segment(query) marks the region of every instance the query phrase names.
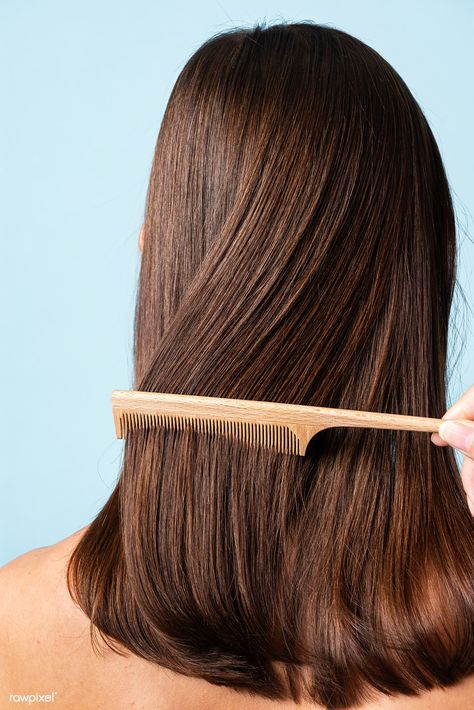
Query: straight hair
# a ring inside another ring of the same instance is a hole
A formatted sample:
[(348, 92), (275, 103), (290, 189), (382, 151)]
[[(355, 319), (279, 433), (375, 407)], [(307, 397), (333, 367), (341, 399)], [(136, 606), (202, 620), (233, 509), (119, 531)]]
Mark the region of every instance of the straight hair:
[[(452, 199), (439, 151), (423, 112), (398, 73), (375, 51), (346, 32), (307, 21), (232, 29), (211, 37), (188, 60), (174, 85), (159, 131), (146, 201), (144, 240), (135, 316), (133, 389), (282, 402), (439, 417), (446, 411), (446, 365), (449, 317), (455, 280), (456, 240)], [(92, 638), (181, 674), (271, 699), (308, 700), (332, 709), (355, 707), (379, 694), (414, 696), (432, 688), (451, 686), (474, 672), (474, 520), (469, 513), (452, 449), (433, 446), (427, 433), (330, 428), (314, 437), (304, 458), (280, 453), (214, 434), (158, 427), (152, 430), (138, 429), (127, 437), (117, 486), (76, 547), (67, 569), (70, 594), (91, 621)]]

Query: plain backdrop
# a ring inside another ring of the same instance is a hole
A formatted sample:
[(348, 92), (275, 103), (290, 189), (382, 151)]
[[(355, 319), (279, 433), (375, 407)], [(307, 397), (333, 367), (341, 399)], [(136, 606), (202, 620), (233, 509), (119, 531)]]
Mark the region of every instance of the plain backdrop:
[(474, 381), (472, 316), (474, 257), (472, 233), (473, 189), (473, 94), (472, 89), (474, 4), (468, 0), (384, 1), (212, 0), (167, 3), (144, 0), (0, 0), (0, 60), (2, 107), (0, 114), (1, 168), (1, 397), (0, 564), (34, 547), (51, 544), (90, 522), (108, 497), (119, 471), (123, 443), (115, 439), (110, 406), (110, 391), (132, 386), (132, 325), (139, 263), (138, 238), (153, 150), (167, 98), (182, 66), (204, 40), (229, 27), (309, 19), (348, 31), (378, 50), (403, 77), (423, 109), (439, 143), (454, 196), (459, 229), (460, 283), (466, 301), (458, 295), (456, 313), (452, 320), (449, 398), (451, 402)]

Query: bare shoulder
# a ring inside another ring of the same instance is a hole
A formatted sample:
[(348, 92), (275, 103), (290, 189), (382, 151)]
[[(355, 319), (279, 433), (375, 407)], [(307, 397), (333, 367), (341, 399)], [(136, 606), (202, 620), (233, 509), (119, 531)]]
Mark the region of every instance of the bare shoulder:
[(43, 594), (48, 596), (48, 608), (52, 607), (50, 595), (61, 590), (67, 563), (72, 552), (87, 528), (86, 526), (54, 544), (33, 549), (20, 555), (0, 568), (0, 634), (8, 631), (8, 626), (15, 621), (20, 623), (25, 612), (33, 613), (34, 609), (31, 601), (35, 601), (34, 608), (39, 606)]
[(62, 635), (83, 646), (87, 637), (88, 621), (84, 614), (75, 606), (67, 591), (65, 580), (66, 568), (70, 555), (86, 528), (82, 529), (52, 545), (35, 548), (19, 556), (0, 568), (0, 687), (21, 690), (25, 680), (33, 693), (32, 687), (41, 686), (40, 679), (44, 677), (44, 660), (54, 647), (60, 650)]
[(22, 554), (0, 567), (0, 594), (4, 595), (7, 590), (10, 583), (21, 583), (31, 578), (31, 575), (42, 571), (51, 559), (62, 553), (70, 552), (83, 533), (88, 528), (84, 527), (54, 544), (35, 548)]
[(157, 684), (161, 676), (155, 666), (127, 652), (120, 656), (106, 648), (97, 654), (91, 644), (89, 619), (70, 597), (66, 582), (67, 565), (74, 549), (87, 528), (82, 529), (52, 545), (37, 548), (19, 556), (0, 569), (0, 710), (11, 708), (10, 696), (15, 695), (48, 696), (53, 693), (58, 705), (65, 710), (82, 710), (85, 706), (105, 710), (112, 707), (119, 709), (132, 707), (139, 699), (143, 707), (156, 709)]
[(54, 544), (33, 549), (20, 555), (0, 568), (0, 633), (7, 630), (6, 628), (18, 611), (28, 611), (28, 603), (33, 597), (38, 603), (41, 592), (51, 593), (62, 580), (66, 565), (73, 550), (88, 527), (84, 527)]

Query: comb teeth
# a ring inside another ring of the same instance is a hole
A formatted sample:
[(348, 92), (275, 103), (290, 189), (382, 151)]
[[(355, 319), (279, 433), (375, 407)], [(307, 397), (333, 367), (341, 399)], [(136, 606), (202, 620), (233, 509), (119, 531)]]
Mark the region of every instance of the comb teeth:
[(200, 433), (208, 434), (242, 440), (252, 446), (261, 446), (272, 449), (280, 453), (299, 454), (299, 443), (296, 435), (289, 427), (282, 425), (196, 417), (188, 417), (176, 415), (163, 415), (151, 413), (131, 412), (122, 412), (119, 417), (121, 438), (125, 437), (131, 431), (142, 428), (148, 429), (158, 427), (181, 430), (190, 428)]

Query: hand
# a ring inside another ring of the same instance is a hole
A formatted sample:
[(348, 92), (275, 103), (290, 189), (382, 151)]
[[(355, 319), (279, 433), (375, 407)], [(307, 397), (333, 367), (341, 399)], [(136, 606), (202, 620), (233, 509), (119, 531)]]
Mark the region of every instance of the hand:
[(462, 483), (467, 496), (467, 500), (470, 511), (474, 517), (474, 385), (444, 414), (443, 419), (458, 419), (469, 420), (462, 423), (458, 422), (447, 422), (440, 425), (439, 434), (433, 433), (431, 439), (434, 444), (441, 446), (451, 445), (465, 454), (461, 472)]

